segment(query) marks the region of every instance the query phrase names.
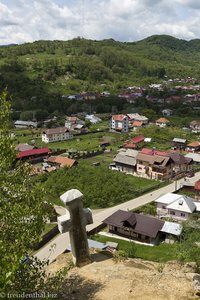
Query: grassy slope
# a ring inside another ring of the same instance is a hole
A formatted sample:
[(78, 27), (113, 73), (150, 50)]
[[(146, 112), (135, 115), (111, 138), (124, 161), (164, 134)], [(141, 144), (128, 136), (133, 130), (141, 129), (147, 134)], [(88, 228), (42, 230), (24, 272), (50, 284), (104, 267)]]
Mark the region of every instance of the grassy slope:
[[(61, 42), (56, 41), (52, 42), (43, 41), (0, 49), (0, 70), (7, 84), (16, 95), (22, 94), (22, 91), (16, 89), (19, 82), (28, 79), (26, 85), (34, 85), (39, 75), (40, 79), (36, 84), (45, 89), (49, 92), (72, 93), (88, 89), (97, 90), (101, 91), (105, 89), (112, 91), (119, 89), (124, 85), (143, 83), (154, 80), (158, 80), (158, 73), (153, 71), (161, 68), (165, 68), (167, 75), (175, 77), (180, 76), (197, 76), (199, 79), (200, 55), (199, 48), (200, 41), (195, 41), (188, 42), (165, 36), (156, 36), (134, 43), (122, 43), (109, 40), (99, 41), (90, 41), (82, 39), (75, 39), (71, 41)], [(53, 69), (51, 65), (56, 65), (65, 71), (61, 75), (57, 74), (54, 79), (47, 79), (45, 75)], [(14, 71), (9, 67), (12, 60), (23, 64), (23, 70), (19, 72)], [(12, 82), (17, 80), (18, 83)], [(101, 85), (104, 82), (105, 86)]]
[[(161, 244), (157, 246), (152, 247), (138, 244), (134, 244), (134, 246), (135, 250), (136, 248), (135, 257), (158, 262), (166, 262), (168, 261), (177, 259), (177, 244), (171, 244), (173, 245), (167, 244)], [(130, 242), (119, 239), (113, 238), (97, 235), (96, 234), (93, 238), (96, 240), (104, 243), (109, 240), (110, 241), (117, 242), (119, 250), (125, 250), (130, 247)]]

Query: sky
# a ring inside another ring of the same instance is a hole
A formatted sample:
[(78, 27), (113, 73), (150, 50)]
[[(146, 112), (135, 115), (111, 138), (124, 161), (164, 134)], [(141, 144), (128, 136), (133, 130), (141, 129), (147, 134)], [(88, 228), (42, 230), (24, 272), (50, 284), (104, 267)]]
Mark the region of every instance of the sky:
[(79, 36), (90, 39), (97, 40), (112, 38), (119, 41), (136, 41), (155, 34), (167, 34), (179, 38), (188, 40), (200, 38), (200, 0), (0, 0), (0, 44), (3, 45), (13, 43), (18, 43), (31, 42), (37, 40), (68, 40)]

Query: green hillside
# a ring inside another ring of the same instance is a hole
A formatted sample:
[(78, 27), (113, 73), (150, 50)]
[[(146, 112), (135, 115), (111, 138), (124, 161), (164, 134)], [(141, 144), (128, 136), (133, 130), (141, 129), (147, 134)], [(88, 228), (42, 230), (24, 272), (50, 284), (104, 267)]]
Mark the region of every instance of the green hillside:
[(166, 75), (170, 78), (192, 76), (200, 80), (200, 40), (195, 40), (187, 41), (164, 35), (155, 35), (138, 42), (130, 43), (124, 43), (115, 41), (111, 39), (100, 41), (95, 41), (78, 38), (68, 41), (40, 41), (18, 45), (13, 45), (6, 47), (0, 47), (0, 90), (7, 86), (10, 93), (13, 97), (13, 107), (18, 110), (39, 109), (47, 109), (50, 113), (56, 110), (62, 109), (63, 105), (60, 95), (66, 95), (73, 94), (88, 90), (101, 92), (105, 90), (114, 93), (118, 92), (124, 87), (154, 82), (158, 82)]

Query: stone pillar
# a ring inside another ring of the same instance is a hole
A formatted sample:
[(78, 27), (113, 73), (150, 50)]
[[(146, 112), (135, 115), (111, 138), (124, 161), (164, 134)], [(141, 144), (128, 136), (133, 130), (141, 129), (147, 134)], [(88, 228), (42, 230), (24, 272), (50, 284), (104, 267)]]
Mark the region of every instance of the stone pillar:
[[(91, 262), (90, 258), (89, 251), (87, 236), (86, 229), (85, 227), (87, 223), (86, 214), (83, 209), (83, 205), (82, 201), (83, 195), (80, 191), (76, 189), (71, 189), (59, 197), (65, 205), (68, 211), (70, 216), (70, 221), (68, 218), (68, 224), (70, 239), (72, 255), (73, 255), (73, 261), (76, 266), (80, 267)], [(91, 215), (89, 223), (91, 223)], [(64, 231), (68, 231), (66, 227)], [(66, 220), (65, 223), (66, 225)]]

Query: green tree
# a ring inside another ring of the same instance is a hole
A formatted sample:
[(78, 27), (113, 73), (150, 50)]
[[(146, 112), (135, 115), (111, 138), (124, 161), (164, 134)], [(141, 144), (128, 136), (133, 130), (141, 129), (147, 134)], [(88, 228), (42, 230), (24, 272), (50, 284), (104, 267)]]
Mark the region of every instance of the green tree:
[(200, 226), (200, 222), (197, 220), (188, 220), (190, 221), (184, 223), (183, 226), (183, 230), (181, 240), (178, 246), (177, 253), (177, 255), (180, 261), (191, 261), (196, 263), (197, 271), (200, 272), (200, 246), (199, 248), (200, 240), (200, 231), (199, 233)]
[(43, 194), (40, 189), (33, 185), (30, 176), (30, 166), (21, 162), (16, 163), (16, 154), (14, 145), (10, 135), (9, 127), (10, 125), (10, 103), (7, 98), (7, 93), (4, 91), (0, 97), (0, 185), (0, 291), (7, 293), (31, 292), (41, 290), (44, 286), (44, 282), (48, 281), (43, 268), (44, 264), (38, 261), (34, 258), (27, 264), (22, 262), (26, 255), (31, 255), (31, 247), (38, 242), (45, 225), (45, 220), (48, 216), (48, 211), (43, 200)]
[(20, 118), (21, 120), (25, 121), (29, 121), (33, 119), (33, 111), (23, 111), (22, 113), (21, 111)]

